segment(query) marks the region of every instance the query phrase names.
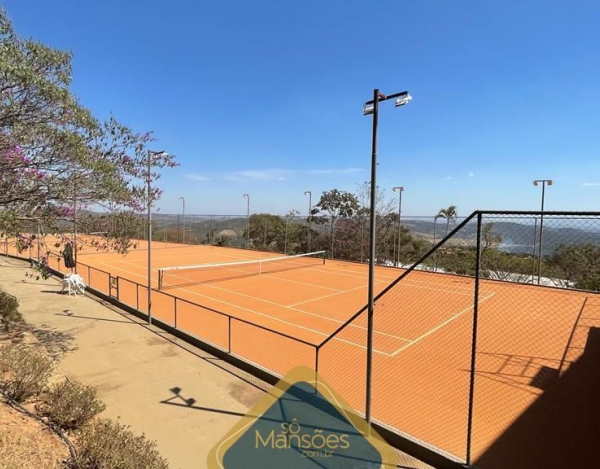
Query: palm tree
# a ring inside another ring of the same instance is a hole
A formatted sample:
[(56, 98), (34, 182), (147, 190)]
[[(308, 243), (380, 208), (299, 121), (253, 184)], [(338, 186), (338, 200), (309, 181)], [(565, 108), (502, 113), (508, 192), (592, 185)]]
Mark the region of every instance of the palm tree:
[[(435, 244), (435, 229), (437, 222), (437, 218), (442, 218), (446, 219), (446, 237), (449, 230), (449, 225), (451, 221), (454, 222), (456, 221), (457, 213), (457, 206), (452, 205), (447, 208), (439, 210), (438, 214), (434, 217), (434, 246)], [(434, 267), (437, 272), (438, 261), (439, 263), (439, 253), (434, 253)]]
[(440, 209), (436, 218), (445, 218), (446, 220), (446, 235), (448, 234), (450, 221), (451, 222), (455, 222), (457, 217), (457, 207), (453, 205), (452, 205), (447, 208), (443, 209)]

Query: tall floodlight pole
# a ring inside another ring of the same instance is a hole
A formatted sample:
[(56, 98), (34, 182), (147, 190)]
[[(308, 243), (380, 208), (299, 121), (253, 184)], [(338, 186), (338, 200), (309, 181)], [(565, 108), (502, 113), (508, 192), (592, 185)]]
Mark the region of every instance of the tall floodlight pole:
[(151, 263), (152, 224), (151, 210), (152, 206), (151, 185), (152, 157), (158, 155), (165, 155), (166, 151), (154, 151), (148, 150), (147, 155), (147, 223), (148, 245), (147, 274), (147, 286), (148, 320), (148, 324), (151, 325), (151, 296), (152, 286)]
[(248, 194), (244, 194), (243, 197), (247, 199), (247, 206), (246, 235), (246, 247), (248, 250), (249, 246), (249, 225), (250, 205), (250, 195)]
[(545, 197), (545, 189), (546, 185), (550, 186), (553, 184), (553, 180), (547, 179), (545, 180), (537, 180), (533, 181), (534, 186), (538, 186), (540, 182), (542, 184), (541, 205), (540, 228), (538, 259), (538, 286), (541, 282), (542, 258), (543, 253), (542, 249), (543, 239), (543, 217)]
[(185, 244), (185, 197), (181, 196), (183, 197), (179, 197), (180, 200), (182, 200), (183, 207), (182, 208), (182, 244)]
[(74, 179), (73, 186), (73, 208), (74, 212), (73, 219), (73, 257), (75, 265), (74, 270), (75, 274), (77, 274), (77, 215), (77, 194), (76, 179)]
[(366, 409), (365, 415), (367, 424), (370, 429), (371, 421), (372, 363), (373, 353), (373, 324), (374, 302), (374, 279), (375, 255), (376, 249), (375, 242), (376, 218), (375, 214), (376, 208), (376, 198), (377, 184), (376, 180), (377, 156), (378, 104), (380, 101), (384, 101), (396, 98), (395, 105), (397, 107), (407, 104), (412, 98), (407, 91), (386, 96), (380, 93), (378, 89), (374, 89), (373, 100), (366, 102), (363, 111), (363, 115), (373, 114), (372, 145), (371, 171), (370, 192), (370, 227), (369, 240), (370, 246), (368, 280), (368, 316), (367, 339), (367, 358)]
[(402, 200), (402, 194), (404, 190), (404, 187), (398, 186), (396, 187), (392, 187), (394, 192), (398, 191), (399, 193), (399, 197), (398, 220), (398, 232), (397, 255), (397, 266), (400, 266), (400, 248), (401, 242), (400, 238), (401, 234), (401, 222)]
[(309, 200), (308, 219), (308, 252), (312, 252), (311, 249), (311, 232), (312, 210), (312, 192), (310, 191), (305, 191), (304, 194), (309, 196)]

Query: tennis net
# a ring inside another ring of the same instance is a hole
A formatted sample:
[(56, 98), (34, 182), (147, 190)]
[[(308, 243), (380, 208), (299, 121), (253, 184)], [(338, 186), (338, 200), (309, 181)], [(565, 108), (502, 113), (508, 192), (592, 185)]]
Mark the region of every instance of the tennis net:
[(168, 267), (158, 269), (159, 290), (232, 279), (268, 273), (272, 273), (321, 265), (325, 264), (325, 251), (319, 251), (310, 253), (262, 259), (221, 263), (213, 263), (185, 266)]

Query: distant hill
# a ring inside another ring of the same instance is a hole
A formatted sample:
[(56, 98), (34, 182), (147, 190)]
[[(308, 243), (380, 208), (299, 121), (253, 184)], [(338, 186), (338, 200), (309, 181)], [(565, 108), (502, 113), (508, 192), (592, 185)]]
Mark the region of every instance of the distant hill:
[[(552, 253), (560, 243), (572, 244), (600, 244), (600, 218), (594, 222), (589, 219), (578, 219), (552, 218), (544, 219), (543, 236), (543, 254), (547, 255)], [(493, 233), (502, 236), (502, 242), (499, 248), (504, 251), (515, 253), (532, 253), (534, 244), (539, 241), (539, 224), (502, 221), (491, 221), (487, 223), (494, 223)], [(429, 221), (408, 219), (403, 221), (403, 226), (407, 226), (415, 236), (433, 241), (434, 223)], [(473, 220), (456, 233), (449, 244), (461, 244), (474, 245), (476, 237), (476, 221)], [(436, 230), (436, 242), (445, 236), (445, 223), (438, 222)], [(455, 224), (451, 224), (450, 231), (454, 230)]]

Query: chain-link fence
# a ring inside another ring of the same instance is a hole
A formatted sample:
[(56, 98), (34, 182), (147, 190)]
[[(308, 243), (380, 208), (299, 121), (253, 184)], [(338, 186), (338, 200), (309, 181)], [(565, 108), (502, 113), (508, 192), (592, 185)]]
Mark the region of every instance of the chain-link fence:
[[(592, 452), (598, 453), (596, 422), (587, 415), (600, 389), (591, 387), (598, 380), (600, 311), (600, 213), (534, 212), (478, 212), (463, 220), (403, 219), (398, 239), (398, 223), (386, 230), (385, 220), (378, 220), (378, 263), (400, 263), (406, 268), (398, 271), (399, 278), (376, 297), (373, 328), (371, 411), (375, 423), (454, 460), (487, 469), (514, 467), (574, 467)], [(199, 327), (208, 321), (196, 311), (203, 307), (166, 297), (162, 320), (193, 332), (195, 336), (280, 375), (293, 364), (314, 362), (319, 372), (358, 412), (366, 413), (368, 310), (363, 308), (315, 348), (279, 334), (277, 353), (262, 346), (263, 340), (247, 343), (234, 339), (247, 336), (247, 329), (274, 334), (232, 317), (204, 311), (213, 326)], [(330, 220), (277, 217), (187, 216), (185, 221), (175, 215), (154, 218), (155, 241), (161, 242), (161, 222), (165, 242), (214, 243), (223, 238), (223, 231), (232, 230), (241, 245), (257, 248), (317, 250), (324, 247), (336, 256), (352, 256), (347, 260), (366, 261), (368, 230), (361, 231), (362, 219), (337, 220), (332, 241)], [(142, 286), (127, 289), (119, 278), (119, 297), (143, 312), (147, 293)], [(110, 276), (101, 272), (83, 273), (87, 283), (110, 292)], [(4, 239), (2, 250), (20, 257), (13, 240)], [(298, 348), (297, 361), (287, 352), (292, 343)], [(300, 238), (294, 238), (295, 224), (301, 227)], [(584, 442), (591, 449), (586, 453), (580, 450)], [(394, 242), (386, 245), (388, 235)]]
[[(593, 430), (578, 412), (586, 408), (587, 396), (575, 391), (554, 397), (557, 389), (568, 386), (569, 390), (585, 387), (599, 370), (588, 368), (580, 371), (575, 384), (564, 385), (570, 369), (585, 356), (589, 337), (600, 324), (600, 213), (573, 213), (477, 212), (463, 221), (376, 298), (374, 310), (372, 388), (371, 410), (374, 421), (451, 459), (485, 468), (528, 467), (557, 467), (554, 462), (565, 453), (564, 432), (548, 430), (556, 415), (560, 415), (570, 433), (569, 438), (584, 441)], [(368, 312), (365, 308), (319, 346), (319, 371), (358, 411), (365, 412), (366, 349), (355, 344), (366, 344)]]

